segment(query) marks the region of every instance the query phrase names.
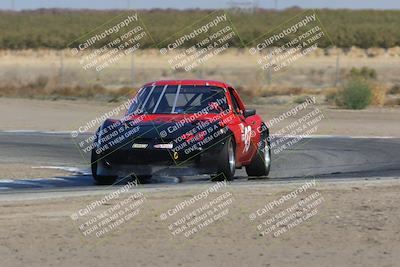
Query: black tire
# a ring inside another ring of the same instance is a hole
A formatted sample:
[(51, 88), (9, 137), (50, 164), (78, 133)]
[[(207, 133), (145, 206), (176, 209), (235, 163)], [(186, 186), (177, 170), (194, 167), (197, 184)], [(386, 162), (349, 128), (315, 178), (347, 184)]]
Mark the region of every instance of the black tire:
[(249, 165), (246, 166), (246, 172), (248, 176), (256, 176), (258, 177), (262, 176), (267, 177), (269, 174), (271, 166), (271, 153), (269, 141), (267, 136), (262, 136), (262, 140), (259, 143), (256, 154)]
[(230, 136), (229, 136), (225, 142), (224, 146), (220, 153), (217, 160), (218, 168), (217, 174), (211, 176), (212, 181), (224, 181), (222, 180), (233, 181), (236, 168), (235, 164), (236, 162), (235, 148), (235, 144)]
[(117, 176), (105, 176), (97, 175), (97, 166), (98, 166), (97, 162), (98, 162), (97, 158), (97, 154), (94, 149), (93, 149), (91, 153), (91, 170), (93, 178), (97, 184), (102, 185), (110, 185), (114, 184), (117, 178)]

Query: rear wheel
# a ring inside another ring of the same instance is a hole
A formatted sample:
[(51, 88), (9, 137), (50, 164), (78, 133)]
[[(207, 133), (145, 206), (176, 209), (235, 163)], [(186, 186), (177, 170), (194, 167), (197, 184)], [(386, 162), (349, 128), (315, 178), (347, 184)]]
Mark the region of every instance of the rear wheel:
[(216, 175), (211, 175), (212, 181), (224, 181), (222, 180), (233, 181), (236, 168), (235, 146), (233, 141), (231, 137), (229, 137), (226, 141), (224, 146), (219, 156), (217, 161), (218, 167), (218, 171)]
[(268, 138), (266, 137), (262, 137), (262, 139), (259, 144), (256, 155), (255, 155), (250, 164), (246, 166), (246, 172), (248, 176), (268, 176), (269, 172), (270, 172), (271, 162), (271, 153)]
[(97, 175), (98, 163), (98, 158), (97, 154), (93, 148), (91, 155), (91, 169), (92, 175), (96, 183), (102, 185), (109, 185), (114, 184), (117, 178), (117, 176), (109, 176)]

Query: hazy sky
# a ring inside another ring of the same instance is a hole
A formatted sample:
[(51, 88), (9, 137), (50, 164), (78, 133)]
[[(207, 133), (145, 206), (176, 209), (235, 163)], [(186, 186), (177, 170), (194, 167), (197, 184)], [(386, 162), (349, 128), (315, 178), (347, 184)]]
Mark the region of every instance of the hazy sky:
[[(133, 8), (141, 9), (158, 8), (177, 8), (181, 9), (190, 8), (224, 8), (228, 7), (228, 2), (253, 2), (253, 0), (165, 0), (0, 0), (0, 9), (14, 9), (18, 10), (25, 9), (50, 8), (56, 7), (59, 8), (80, 8), (103, 9), (126, 9), (129, 5)], [(293, 6), (297, 6), (305, 8), (330, 8), (373, 9), (400, 9), (400, 0), (276, 0), (278, 8), (285, 8)], [(275, 0), (258, 0), (260, 7), (267, 8), (273, 8), (275, 5)]]

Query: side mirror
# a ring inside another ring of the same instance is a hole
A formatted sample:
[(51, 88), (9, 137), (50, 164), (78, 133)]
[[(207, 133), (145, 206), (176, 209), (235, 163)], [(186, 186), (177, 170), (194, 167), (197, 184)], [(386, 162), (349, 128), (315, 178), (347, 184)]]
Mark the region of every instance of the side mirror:
[(252, 116), (256, 114), (256, 110), (254, 109), (245, 109), (243, 115), (245, 118)]

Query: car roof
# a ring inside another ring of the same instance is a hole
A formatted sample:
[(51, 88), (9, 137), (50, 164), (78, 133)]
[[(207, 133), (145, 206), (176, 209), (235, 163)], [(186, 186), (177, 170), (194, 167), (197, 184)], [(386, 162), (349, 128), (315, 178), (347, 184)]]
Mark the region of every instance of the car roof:
[(145, 84), (144, 87), (148, 86), (152, 86), (173, 85), (196, 85), (215, 86), (225, 88), (232, 87), (228, 84), (223, 82), (212, 80), (158, 80), (160, 81), (156, 81), (150, 82)]

